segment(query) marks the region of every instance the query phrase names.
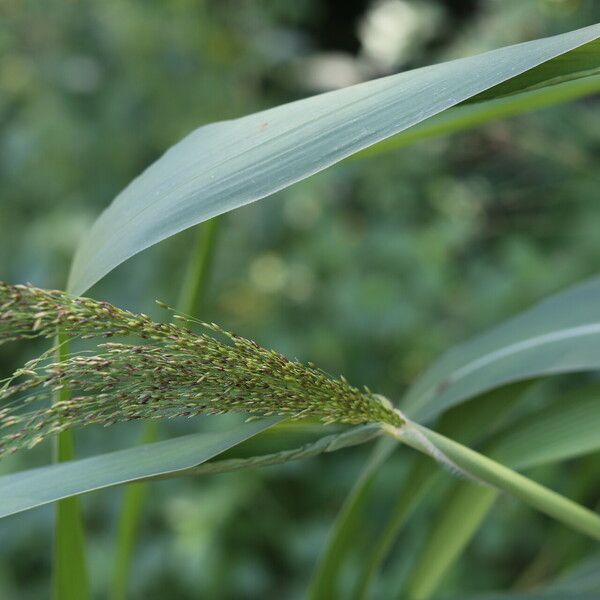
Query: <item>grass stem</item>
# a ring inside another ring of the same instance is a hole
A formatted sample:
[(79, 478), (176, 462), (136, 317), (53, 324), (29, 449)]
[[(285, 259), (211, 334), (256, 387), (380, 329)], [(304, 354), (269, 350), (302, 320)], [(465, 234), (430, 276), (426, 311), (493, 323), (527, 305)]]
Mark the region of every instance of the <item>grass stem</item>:
[[(112, 600), (123, 600), (127, 599), (131, 569), (148, 483), (134, 483), (125, 487), (123, 503), (118, 524), (116, 557), (112, 592)], [(200, 311), (206, 295), (206, 290), (215, 251), (221, 217), (216, 217), (198, 226), (194, 250), (190, 257), (182, 285), (177, 308), (182, 313), (192, 316)], [(150, 421), (145, 424), (142, 430), (140, 443), (150, 443), (158, 440), (159, 434), (158, 422)]]
[[(82, 515), (79, 497), (70, 497), (56, 503), (55, 514), (55, 533), (53, 555), (53, 592), (55, 600), (85, 600), (90, 597), (85, 554), (85, 544)], [(75, 457), (73, 433), (68, 430), (56, 435), (54, 439), (53, 458), (54, 462), (61, 462), (71, 460)], [(69, 347), (68, 340), (65, 335), (59, 332), (57, 338), (57, 357), (59, 361), (67, 360), (69, 353)], [(65, 387), (56, 393), (56, 401), (65, 401), (69, 399), (70, 393), (69, 389)]]

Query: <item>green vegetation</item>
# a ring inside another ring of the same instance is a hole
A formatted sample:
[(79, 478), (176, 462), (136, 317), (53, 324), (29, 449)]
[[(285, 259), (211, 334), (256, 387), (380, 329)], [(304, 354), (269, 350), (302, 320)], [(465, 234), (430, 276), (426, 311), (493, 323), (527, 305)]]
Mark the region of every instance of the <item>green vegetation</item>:
[[(595, 272), (597, 208), (592, 158), (596, 148), (591, 132), (600, 125), (594, 110), (600, 67), (600, 24), (576, 28), (595, 11), (584, 5), (561, 16), (563, 33), (348, 86), (289, 103), (275, 92), (268, 98), (275, 107), (195, 129), (139, 174), (89, 226), (84, 217), (65, 292), (52, 290), (49, 263), (35, 286), (0, 282), (0, 344), (8, 374), (0, 384), (0, 514), (7, 538), (19, 544), (18, 524), (32, 519), (29, 509), (56, 502), (52, 575), (55, 598), (162, 596), (360, 598), (477, 597), (479, 591), (506, 589), (498, 598), (600, 594), (594, 549), (600, 537), (598, 497), (600, 326), (600, 278), (572, 283)], [(74, 39), (95, 22), (133, 57), (145, 26), (169, 17), (178, 25), (162, 32), (181, 69), (192, 55), (209, 56), (216, 82), (247, 40), (232, 38), (226, 10), (165, 5), (154, 12), (110, 2), (105, 6), (57, 17), (57, 30)], [(48, 578), (32, 582), (11, 573), (16, 547), (8, 543), (1, 556), (0, 589), (24, 598), (48, 594)], [(80, 55), (66, 62), (65, 78), (82, 93), (102, 79), (101, 63)], [(533, 234), (509, 231), (503, 221), (523, 198), (509, 196), (522, 186), (524, 198), (543, 197), (532, 210)], [(540, 9), (511, 3), (480, 15), (482, 31), (534, 16)], [(369, 11), (412, 11), (436, 30), (449, 14), (393, 0), (371, 5)], [(465, 133), (451, 153), (443, 136), (509, 116), (523, 119), (516, 128)], [(148, 140), (133, 144), (131, 112), (114, 154), (124, 169)], [(27, 72), (28, 51), (8, 36), (7, 47), (20, 57), (0, 82), (9, 88)], [(303, 18), (284, 2), (281, 9), (245, 8), (244, 18), (270, 15), (271, 25)], [(44, 94), (27, 77), (9, 102), (21, 108)], [(14, 31), (42, 19), (35, 2), (29, 15), (6, 9)], [(0, 271), (5, 281), (28, 280), (26, 259)], [(278, 193), (276, 199), (232, 214), (223, 226), (214, 217)], [(184, 24), (200, 14), (211, 45)], [(193, 244), (185, 233), (145, 253), (148, 248), (204, 221)], [(50, 193), (42, 169), (22, 184)], [(18, 157), (20, 117), (5, 111), (18, 133), (6, 138)], [(536, 122), (517, 116), (549, 105), (557, 107)], [(169, 90), (161, 123), (181, 110)], [(98, 490), (129, 484), (123, 503)], [(192, 128), (181, 118), (168, 128), (170, 141)], [(571, 255), (546, 231), (578, 240)], [(542, 234), (539, 215), (554, 202), (559, 206)], [(429, 146), (401, 155), (390, 152), (427, 138)], [(360, 29), (364, 53), (370, 49), (368, 11)], [(110, 105), (122, 109), (134, 95), (127, 87)], [(150, 534), (148, 513), (160, 517), (160, 535)], [(3, 207), (17, 230), (25, 213)], [(545, 134), (562, 130), (565, 142), (549, 144)], [(53, 21), (31, 43), (46, 45)], [(50, 550), (29, 540), (29, 547), (47, 559)], [(179, 299), (177, 310), (151, 299)], [(54, 464), (47, 465), (48, 443), (55, 443)], [(109, 50), (94, 38), (78, 44)], [(350, 156), (353, 160), (300, 183)], [(241, 102), (246, 112), (260, 104), (247, 98)], [(228, 116), (216, 107), (202, 118)], [(485, 330), (466, 342), (456, 343), (477, 329)], [(107, 100), (121, 84), (106, 85)], [(166, 92), (167, 82), (156, 80), (154, 89)], [(109, 527), (118, 522), (117, 547)], [(152, 144), (154, 157), (168, 144)], [(256, 541), (263, 526), (266, 548)], [(1, 245), (15, 242), (9, 231)], [(479, 257), (489, 243), (493, 253)]]

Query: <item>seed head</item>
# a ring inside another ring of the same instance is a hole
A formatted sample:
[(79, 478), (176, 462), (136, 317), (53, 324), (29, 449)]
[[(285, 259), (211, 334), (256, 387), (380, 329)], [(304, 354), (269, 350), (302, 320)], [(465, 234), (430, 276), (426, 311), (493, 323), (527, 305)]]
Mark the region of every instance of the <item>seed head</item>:
[[(85, 338), (122, 336), (142, 338), (141, 344), (110, 342), (100, 343), (95, 351), (76, 354), (63, 361), (50, 362), (51, 351), (28, 363), (0, 386), (0, 455), (37, 444), (49, 435), (71, 428), (91, 424), (109, 425), (118, 422), (142, 419), (157, 419), (237, 412), (259, 415), (279, 414), (293, 418), (317, 418), (326, 423), (360, 424), (370, 422), (381, 422), (396, 426), (403, 425), (403, 419), (388, 401), (366, 389), (362, 391), (349, 384), (344, 378), (334, 379), (311, 364), (305, 365), (220, 328), (215, 323), (207, 324), (179, 315), (178, 323), (159, 323), (142, 314), (131, 313), (107, 303), (28, 286), (14, 286), (0, 282), (0, 343), (36, 337), (53, 337), (58, 329), (72, 337)], [(51, 403), (52, 393), (67, 388), (71, 391), (70, 399)], [(205, 331), (197, 335), (188, 326), (199, 324)]]

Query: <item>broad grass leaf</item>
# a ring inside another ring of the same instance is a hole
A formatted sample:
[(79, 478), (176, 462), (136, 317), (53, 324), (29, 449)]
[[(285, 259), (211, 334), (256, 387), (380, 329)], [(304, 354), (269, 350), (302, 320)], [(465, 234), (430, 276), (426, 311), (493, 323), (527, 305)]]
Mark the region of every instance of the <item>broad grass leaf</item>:
[(127, 187), (100, 216), (79, 246), (72, 266), (68, 290), (80, 295), (122, 262), (152, 245), (200, 222), (265, 197), (326, 168), (359, 151), (409, 128), (454, 106), (487, 92), (493, 97), (507, 94), (555, 79), (580, 76), (599, 66), (598, 44), (592, 43), (600, 37), (600, 25), (593, 26), (552, 37), (503, 48), (479, 55), (427, 67), (371, 81), (288, 104), (231, 121), (216, 123), (199, 128), (174, 146)]
[(600, 92), (600, 75), (589, 75), (584, 78), (558, 82), (542, 88), (527, 89), (510, 95), (464, 103), (448, 110), (377, 144), (366, 149), (351, 157), (352, 160), (370, 157), (402, 148), (428, 138), (451, 134), (479, 126), (489, 122), (514, 116), (568, 102)]

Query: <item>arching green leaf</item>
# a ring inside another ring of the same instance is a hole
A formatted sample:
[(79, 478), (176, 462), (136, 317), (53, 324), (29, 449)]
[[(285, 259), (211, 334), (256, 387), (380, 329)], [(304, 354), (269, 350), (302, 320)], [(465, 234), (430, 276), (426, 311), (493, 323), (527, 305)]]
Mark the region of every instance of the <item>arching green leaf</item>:
[(79, 295), (125, 260), (154, 244), (202, 221), (265, 197), (326, 168), (351, 155), (477, 96), (483, 100), (585, 75), (600, 67), (600, 52), (596, 41), (600, 35), (600, 24), (572, 32), (500, 49), (479, 55), (402, 73), (284, 105), (235, 120), (203, 126), (184, 138), (129, 185), (99, 218), (78, 249), (70, 274), (69, 291)]

